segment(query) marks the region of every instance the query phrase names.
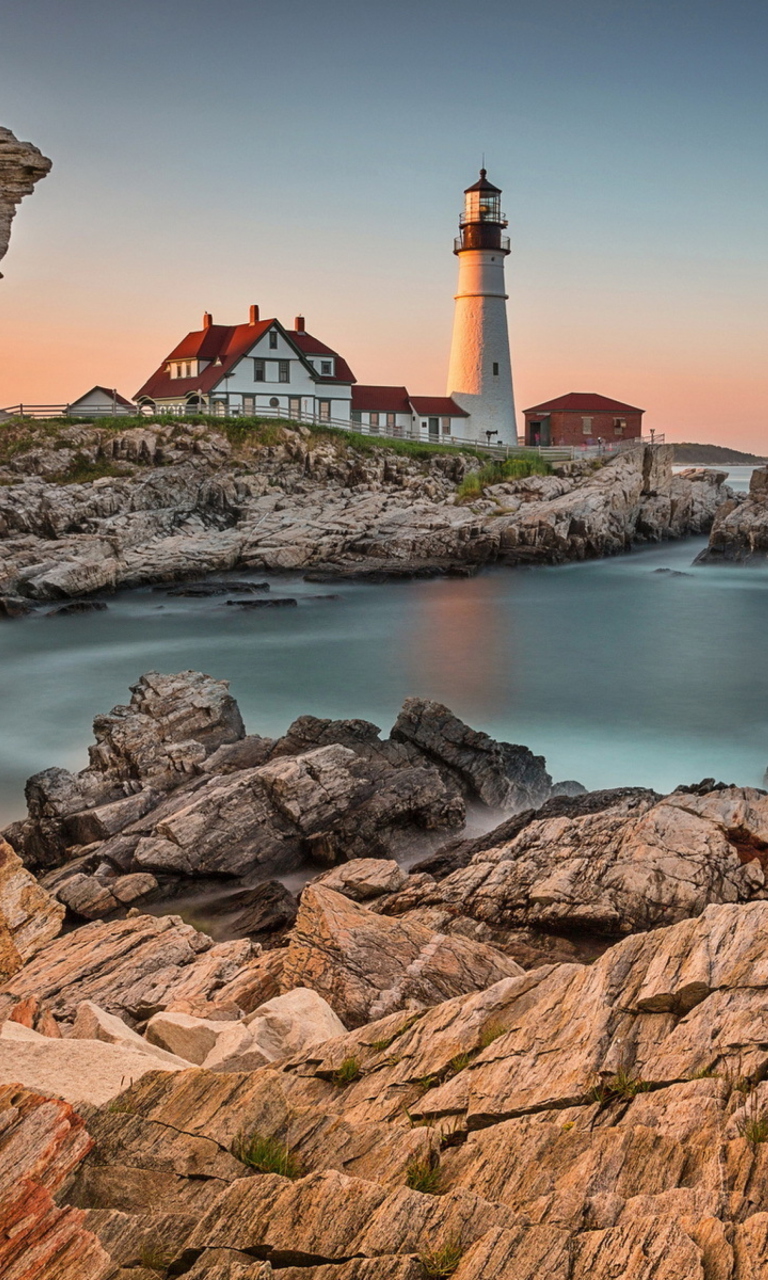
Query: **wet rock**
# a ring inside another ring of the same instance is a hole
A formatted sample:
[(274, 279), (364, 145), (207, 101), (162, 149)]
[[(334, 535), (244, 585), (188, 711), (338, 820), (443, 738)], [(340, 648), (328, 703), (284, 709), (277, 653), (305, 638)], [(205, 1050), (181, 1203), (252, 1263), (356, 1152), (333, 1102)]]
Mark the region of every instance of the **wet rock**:
[(286, 607), (297, 607), (298, 601), (294, 598), (287, 598), (275, 597), (275, 598), (252, 600), (227, 600), (225, 604), (245, 610)]
[[(232, 917), (230, 925), (239, 935), (262, 936), (290, 928), (296, 919), (298, 904), (296, 898), (280, 881), (272, 880), (258, 885), (253, 889), (237, 891), (228, 902), (236, 913)], [(223, 900), (222, 907), (227, 908), (228, 900)]]
[(167, 588), (162, 588), (169, 597), (181, 597), (202, 598), (232, 593), (247, 594), (253, 594), (259, 592), (266, 592), (270, 590), (270, 584), (266, 582), (259, 583), (231, 581), (190, 583), (175, 587)]
[(106, 611), (108, 607), (106, 602), (97, 600), (82, 600), (80, 601), (75, 601), (48, 611), (46, 617), (52, 617), (78, 615), (96, 612)]
[(413, 744), (429, 758), (459, 778), (467, 793), (480, 799), (489, 806), (519, 810), (540, 805), (552, 792), (552, 779), (546, 771), (544, 757), (537, 757), (526, 747), (497, 742), (485, 734), (471, 729), (439, 703), (410, 697), (405, 701), (391, 734), (393, 740)]
[(727, 563), (748, 565), (765, 563), (768, 552), (768, 468), (754, 468), (751, 476), (749, 493), (745, 501), (738, 501), (734, 498), (719, 507), (712, 526), (708, 546), (696, 559), (695, 564), (708, 564)]

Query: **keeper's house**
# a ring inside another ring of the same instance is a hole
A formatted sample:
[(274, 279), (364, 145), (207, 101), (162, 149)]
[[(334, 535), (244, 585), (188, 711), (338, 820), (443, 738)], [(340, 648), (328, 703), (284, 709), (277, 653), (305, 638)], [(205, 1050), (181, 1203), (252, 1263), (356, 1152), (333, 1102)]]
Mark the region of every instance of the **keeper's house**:
[(261, 320), (258, 306), (251, 306), (249, 323), (233, 326), (215, 325), (209, 312), (204, 314), (202, 329), (186, 335), (136, 394), (137, 407), (143, 413), (210, 414), (225, 416), (277, 416), (365, 429), (372, 434), (419, 436), (431, 440), (466, 437), (469, 414), (449, 397), (412, 397), (405, 387), (359, 386), (348, 364), (338, 353), (306, 332), (304, 317), (296, 317), (293, 330), (285, 329), (276, 318)]
[(248, 323), (232, 326), (216, 325), (208, 312), (203, 317), (203, 329), (187, 334), (136, 394), (136, 401), (143, 412), (194, 413), (260, 415), (274, 413), (285, 417), (349, 421), (352, 387), (356, 379), (343, 357), (306, 332), (303, 316), (296, 317), (293, 330), (286, 330), (276, 318), (261, 320), (258, 306), (252, 306)]
[(644, 410), (595, 393), (576, 393), (572, 392), (525, 410), (525, 444), (547, 446), (609, 444), (642, 436), (642, 418)]

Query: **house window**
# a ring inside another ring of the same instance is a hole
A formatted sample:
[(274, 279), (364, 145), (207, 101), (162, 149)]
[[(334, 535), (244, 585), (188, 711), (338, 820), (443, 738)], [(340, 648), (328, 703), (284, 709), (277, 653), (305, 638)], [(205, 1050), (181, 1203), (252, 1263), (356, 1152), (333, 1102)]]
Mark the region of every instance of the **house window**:
[(422, 420), (421, 423), (421, 429), (426, 430), (428, 426), (428, 422), (426, 420)]
[(330, 414), (331, 404), (330, 400), (318, 400), (318, 414), (320, 422), (326, 422), (330, 421), (331, 413)]
[(379, 412), (370, 412), (369, 417), (369, 422), (370, 426), (379, 426)]
[(494, 376), (499, 376), (499, 362), (493, 362), (492, 370)]
[(332, 361), (321, 361), (321, 376), (332, 376)]
[(290, 380), (290, 368), (288, 360), (280, 360), (278, 363), (278, 380), (282, 383), (288, 383)]
[(592, 429), (592, 425), (593, 421), (592, 417), (582, 417), (582, 431), (584, 435), (591, 435)]
[(254, 381), (259, 382), (265, 382), (265, 363), (264, 359), (254, 359)]
[(388, 412), (386, 415), (386, 424), (387, 428), (394, 428), (396, 424), (396, 417), (395, 413)]
[(450, 435), (451, 431), (451, 421), (450, 417), (443, 417), (441, 420), (441, 424), (442, 434), (446, 435)]
[(278, 334), (276, 330), (272, 329), (269, 333), (269, 347), (273, 350), (277, 349), (278, 343)]
[(351, 409), (350, 414), (350, 421), (357, 423), (362, 423), (362, 414), (360, 410)]
[(190, 363), (185, 364), (185, 376), (190, 377), (192, 373), (192, 367)]
[(614, 421), (614, 431), (616, 435), (622, 435), (626, 426), (626, 420), (622, 418), (615, 418)]

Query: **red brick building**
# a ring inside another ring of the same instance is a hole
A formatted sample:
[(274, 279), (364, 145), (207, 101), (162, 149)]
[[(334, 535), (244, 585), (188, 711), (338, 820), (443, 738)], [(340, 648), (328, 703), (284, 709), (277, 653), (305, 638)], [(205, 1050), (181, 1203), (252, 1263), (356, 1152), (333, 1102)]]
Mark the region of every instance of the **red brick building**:
[(644, 410), (595, 393), (576, 393), (572, 392), (525, 410), (525, 443), (531, 445), (553, 446), (558, 445), (575, 445), (614, 444), (627, 439), (640, 438), (642, 434), (642, 418)]

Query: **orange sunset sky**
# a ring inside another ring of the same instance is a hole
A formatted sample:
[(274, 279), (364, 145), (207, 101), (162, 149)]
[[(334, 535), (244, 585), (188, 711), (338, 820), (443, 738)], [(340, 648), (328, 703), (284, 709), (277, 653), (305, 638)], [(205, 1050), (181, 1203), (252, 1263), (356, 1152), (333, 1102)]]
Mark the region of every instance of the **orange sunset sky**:
[(301, 311), (311, 332), (345, 355), (360, 382), (406, 384), (414, 395), (444, 392), (456, 274), (451, 245), (464, 187), (474, 181), (484, 150), (490, 178), (503, 188), (513, 250), (507, 264), (511, 342), (519, 428), (522, 408), (571, 390), (595, 390), (645, 408), (645, 424), (671, 439), (709, 441), (768, 453), (768, 225), (765, 150), (768, 98), (762, 66), (768, 11), (756, 2), (601, 0), (488, 1), (474, 20), (453, 0), (376, 4), (331, 0), (279, 9), (256, 0), (231, 0), (216, 23), (200, 1), (98, 5), (90, 0), (30, 0), (5, 18), (0, 63), (4, 124), (52, 157), (54, 170), (20, 206), (0, 284), (0, 404), (66, 402), (98, 382), (130, 396), (207, 308), (221, 324), (244, 321), (252, 302), (290, 326)]

